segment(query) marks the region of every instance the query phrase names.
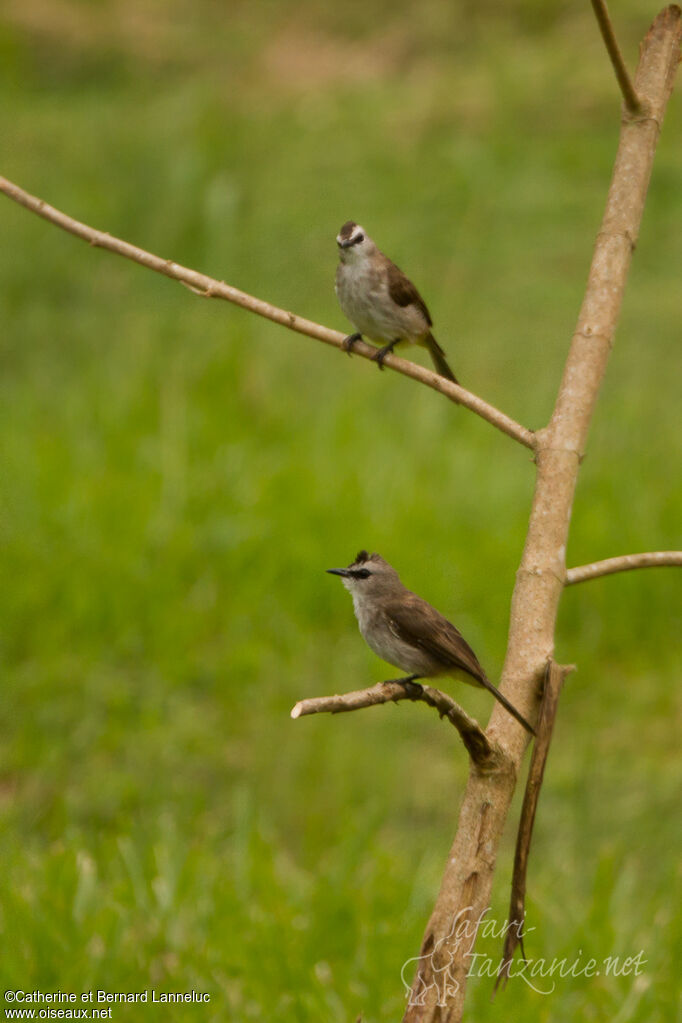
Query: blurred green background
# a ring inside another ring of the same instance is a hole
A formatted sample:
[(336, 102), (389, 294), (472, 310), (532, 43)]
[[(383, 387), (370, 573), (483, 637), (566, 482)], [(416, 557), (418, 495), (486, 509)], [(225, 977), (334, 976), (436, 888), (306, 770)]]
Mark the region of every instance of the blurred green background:
[[(116, 1020), (399, 1020), (404, 1004), (400, 967), (418, 949), (455, 828), (468, 763), (454, 735), (430, 710), (402, 705), (346, 717), (288, 718), (296, 699), (377, 682), (388, 670), (362, 643), (347, 594), (323, 569), (350, 561), (360, 546), (381, 551), (405, 580), (456, 621), (494, 678), (504, 656), (510, 596), (525, 534), (534, 474), (528, 452), (435, 394), (225, 304), (199, 301), (178, 285), (72, 238), (0, 197), (2, 695), (0, 699), (0, 977), (3, 988), (207, 991), (209, 1006), (113, 1007)], [(333, 294), (337, 227), (352, 217), (413, 277), (429, 303), (439, 338), (462, 382), (532, 428), (549, 415), (583, 290), (616, 147), (620, 99), (588, 3), (372, 3), (7, 0), (0, 15), (1, 173), (79, 219), (338, 329), (347, 328)], [(660, 569), (591, 582), (564, 594), (556, 656), (580, 666), (566, 686), (540, 805), (529, 875), (527, 954), (535, 958), (645, 955), (642, 976), (558, 979), (554, 993), (541, 996), (517, 980), (490, 1005), (490, 979), (471, 981), (468, 1019), (669, 1021), (675, 1018), (682, 931), (680, 915), (679, 573)], [(616, 343), (583, 464), (572, 523), (568, 563), (680, 545), (679, 420), (682, 109), (679, 83), (664, 129)], [(632, 0), (612, 6), (630, 65), (656, 6)], [(505, 920), (518, 804), (506, 833), (491, 915)], [(467, 690), (460, 699), (485, 722), (491, 706), (486, 694)], [(500, 941), (481, 946), (496, 960)]]

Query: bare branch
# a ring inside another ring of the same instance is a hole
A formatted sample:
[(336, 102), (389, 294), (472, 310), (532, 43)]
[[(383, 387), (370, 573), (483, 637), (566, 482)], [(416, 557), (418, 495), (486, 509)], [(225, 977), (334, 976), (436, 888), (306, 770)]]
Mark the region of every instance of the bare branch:
[(612, 23), (605, 0), (592, 0), (592, 5), (620, 88), (623, 96), (626, 107), (631, 114), (641, 113), (641, 102), (636, 92), (630, 77), (617, 41)]
[(573, 670), (574, 666), (561, 666), (550, 660), (547, 665), (544, 690), (537, 728), (537, 737), (534, 746), (526, 786), (517, 836), (510, 903), (503, 955), (493, 993), (495, 993), (501, 981), (506, 985), (515, 951), (520, 945), (522, 957), (526, 958), (523, 943), (523, 930), (525, 922), (525, 900), (527, 867), (535, 816), (561, 690), (566, 675)]
[[(556, 621), (565, 578), (565, 553), (579, 468), (599, 390), (608, 363), (634, 245), (637, 239), (659, 133), (678, 65), (681, 30), (679, 8), (670, 5), (657, 16), (643, 42), (635, 82), (648, 116), (622, 118), (619, 145), (604, 217), (597, 238), (585, 295), (549, 426), (537, 432), (537, 477), (527, 536), (512, 599), (509, 635), (501, 688), (523, 715), (532, 714), (538, 688), (553, 653)], [(432, 954), (449, 936), (454, 921), (479, 921), (488, 908), (500, 842), (513, 797), (515, 780), (529, 737), (519, 729), (507, 727), (496, 704), (489, 722), (514, 767), (509, 773), (480, 778), (472, 769), (460, 809), (459, 825), (447, 859), (440, 891), (426, 929), (404, 1023), (461, 1023), (471, 959), (465, 942), (449, 950), (448, 979), (452, 994), (444, 1007)]]
[[(74, 219), (27, 192), (0, 175), (0, 191), (16, 202), (57, 226), (96, 247), (103, 248), (180, 282), (201, 297), (223, 299), (301, 334), (342, 350), (345, 335), (303, 318), (248, 294), (223, 282), (156, 255)], [(519, 443), (533, 451), (535, 444), (534, 433), (473, 393), (418, 364), (391, 354), (384, 359), (383, 365), (430, 387), (457, 404), (464, 406)], [(371, 360), (376, 356), (377, 348), (359, 340), (353, 347), (353, 353)]]
[(353, 711), (381, 704), (403, 700), (422, 701), (437, 710), (441, 718), (446, 717), (458, 731), (473, 761), (481, 772), (488, 772), (499, 769), (506, 759), (500, 748), (491, 741), (476, 721), (472, 718), (447, 694), (430, 686), (402, 680), (387, 680), (369, 688), (338, 695), (305, 699), (297, 703), (291, 711), (291, 718), (326, 712), (334, 714)]
[(568, 569), (566, 573), (565, 584), (567, 586), (597, 578), (602, 576), (630, 570), (642, 568), (682, 566), (682, 551), (659, 551), (619, 556)]

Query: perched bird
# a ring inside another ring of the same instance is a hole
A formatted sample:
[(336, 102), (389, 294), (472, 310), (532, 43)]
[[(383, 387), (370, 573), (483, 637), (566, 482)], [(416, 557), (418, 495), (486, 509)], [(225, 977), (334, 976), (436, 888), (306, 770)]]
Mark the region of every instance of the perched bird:
[(340, 260), (336, 274), (336, 293), (343, 312), (356, 328), (357, 332), (346, 337), (345, 348), (349, 353), (354, 343), (364, 335), (371, 340), (383, 344), (374, 357), (381, 367), (386, 355), (398, 344), (404, 342), (417, 344), (427, 348), (439, 374), (457, 384), (457, 379), (447, 363), (444, 352), (431, 333), (432, 321), (427, 307), (415, 286), (392, 261), (381, 252), (361, 226), (348, 220), (341, 228), (337, 238)]
[(372, 650), (385, 661), (408, 673), (408, 677), (399, 681), (412, 682), (420, 678), (432, 678), (440, 676), (454, 676), (472, 685), (486, 688), (529, 733), (535, 734), (534, 729), (488, 679), (475, 654), (456, 628), (434, 608), (424, 600), (404, 587), (395, 569), (377, 554), (362, 550), (348, 568), (334, 568), (326, 571), (341, 577), (346, 588), (352, 595), (354, 609), (361, 633)]

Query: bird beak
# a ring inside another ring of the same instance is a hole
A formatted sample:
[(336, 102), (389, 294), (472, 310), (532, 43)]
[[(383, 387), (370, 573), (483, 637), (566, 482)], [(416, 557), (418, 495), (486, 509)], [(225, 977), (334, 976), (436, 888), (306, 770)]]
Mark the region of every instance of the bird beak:
[(349, 238), (349, 240), (341, 240), (337, 238), (337, 245), (340, 249), (344, 249), (350, 246), (351, 242)]
[(340, 568), (333, 568), (325, 571), (330, 574), (334, 574), (343, 577), (348, 577), (352, 574), (348, 569)]

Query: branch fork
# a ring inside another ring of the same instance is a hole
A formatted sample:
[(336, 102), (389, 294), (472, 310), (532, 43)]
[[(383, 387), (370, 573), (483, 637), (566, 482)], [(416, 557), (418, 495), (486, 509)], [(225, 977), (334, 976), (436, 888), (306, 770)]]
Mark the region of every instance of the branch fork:
[(622, 94), (627, 114), (632, 118), (636, 118), (646, 114), (641, 98), (639, 97), (633, 84), (619, 46), (605, 0), (592, 0), (593, 9)]

